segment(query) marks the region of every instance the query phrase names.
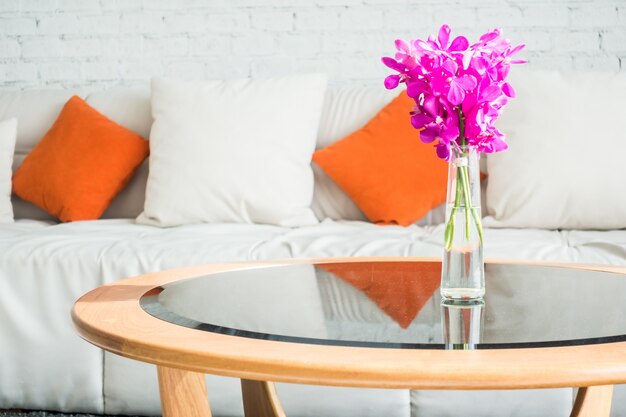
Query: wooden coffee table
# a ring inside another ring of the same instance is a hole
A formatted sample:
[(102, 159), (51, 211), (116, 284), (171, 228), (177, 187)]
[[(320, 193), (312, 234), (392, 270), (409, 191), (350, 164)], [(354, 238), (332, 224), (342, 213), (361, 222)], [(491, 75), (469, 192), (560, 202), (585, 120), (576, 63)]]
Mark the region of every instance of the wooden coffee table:
[[(245, 416), (284, 416), (273, 382), (373, 388), (470, 390), (580, 387), (571, 416), (609, 417), (613, 384), (626, 383), (626, 305), (610, 301), (623, 299), (626, 289), (626, 268), (560, 264), (493, 262), (486, 263), (487, 293), (484, 306), (474, 304), (470, 315), (442, 305), (440, 317), (422, 319), (419, 310), (440, 302), (437, 287), (442, 264), (434, 258), (351, 258), (299, 261), (216, 264), (153, 273), (117, 282), (92, 291), (77, 300), (71, 315), (81, 336), (96, 346), (125, 357), (157, 365), (163, 415), (167, 417), (211, 416), (204, 378), (204, 373), (241, 378)], [(422, 320), (452, 321), (455, 317), (470, 320), (461, 326), (444, 324), (438, 337), (420, 335), (410, 324)], [(338, 314), (344, 302), (382, 317), (377, 323), (366, 323)], [(443, 343), (459, 337), (474, 338), (458, 344)], [(384, 331), (370, 332), (359, 330), (383, 325)], [(447, 334), (454, 329), (464, 329), (461, 334)]]

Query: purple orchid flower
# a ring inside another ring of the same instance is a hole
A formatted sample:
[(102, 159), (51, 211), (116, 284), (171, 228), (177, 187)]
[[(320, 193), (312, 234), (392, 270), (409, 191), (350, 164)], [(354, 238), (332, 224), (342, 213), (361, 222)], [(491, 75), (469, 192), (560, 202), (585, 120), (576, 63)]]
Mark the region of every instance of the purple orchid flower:
[[(434, 143), (438, 150), (438, 153), (442, 154), (444, 148), (449, 150), (451, 143), (459, 137), (459, 130), (458, 115), (450, 105), (444, 101), (443, 104), (437, 96), (430, 95), (424, 97), (422, 104), (416, 107), (416, 111), (411, 115), (411, 123), (416, 129), (420, 129), (420, 140), (427, 144)], [(448, 153), (444, 159), (450, 157)]]
[(436, 95), (445, 95), (448, 101), (454, 105), (458, 105), (462, 103), (467, 92), (474, 89), (477, 85), (477, 80), (472, 74), (464, 74), (457, 77), (458, 69), (458, 65), (453, 59), (448, 59), (443, 61), (438, 74), (434, 74), (431, 79), (432, 89)]
[(407, 68), (403, 63), (399, 62), (392, 58), (388, 57), (383, 57), (382, 60), (383, 63), (390, 68), (399, 72), (401, 74), (393, 74), (386, 77), (384, 81), (384, 84), (387, 89), (392, 89), (396, 88), (403, 79), (405, 73)]
[[(495, 29), (482, 35), (476, 43), (472, 44), (462, 35), (452, 39), (450, 26), (443, 24), (437, 33), (424, 40), (419, 39), (410, 41), (397, 40), (395, 58), (383, 57), (382, 62), (396, 73), (385, 78), (385, 87), (392, 90), (402, 83), (406, 84), (408, 96), (414, 100), (416, 105), (410, 119), (413, 127), (420, 130), (420, 139), (425, 143), (434, 144), (438, 157), (448, 160), (453, 152), (467, 146), (476, 148), (480, 152), (498, 152), (507, 148), (504, 135), (494, 126), (508, 100), (515, 97), (515, 89), (506, 81), (511, 65), (527, 62), (513, 57), (523, 49), (524, 45), (512, 46), (509, 40), (504, 38), (500, 29)], [(464, 123), (463, 133), (460, 128), (461, 117)]]

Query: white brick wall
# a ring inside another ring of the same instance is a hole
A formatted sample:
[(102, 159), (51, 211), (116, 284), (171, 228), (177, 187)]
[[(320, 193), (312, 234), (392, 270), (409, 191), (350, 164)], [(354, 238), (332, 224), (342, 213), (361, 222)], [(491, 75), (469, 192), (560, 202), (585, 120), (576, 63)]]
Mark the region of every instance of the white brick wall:
[(626, 71), (626, 0), (264, 0), (0, 0), (0, 89), (20, 89), (50, 86), (102, 86), (143, 83), (154, 75), (191, 79), (257, 76), (263, 77), (301, 71), (323, 71), (328, 73), (333, 83), (380, 84), (387, 71), (379, 61), (379, 56), (393, 53), (393, 39), (424, 37), (444, 22), (451, 24), (455, 32), (473, 37), (496, 25), (501, 26), (514, 42), (528, 43), (526, 54), (532, 67), (583, 70)]

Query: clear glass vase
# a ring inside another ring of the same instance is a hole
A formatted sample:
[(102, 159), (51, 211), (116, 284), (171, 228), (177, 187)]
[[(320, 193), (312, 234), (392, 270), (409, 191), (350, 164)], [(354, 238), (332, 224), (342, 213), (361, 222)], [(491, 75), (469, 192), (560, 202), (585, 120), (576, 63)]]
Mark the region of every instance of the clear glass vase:
[(474, 299), (483, 297), (485, 292), (483, 250), (483, 239), (480, 202), (480, 175), (478, 159), (478, 154), (474, 149), (460, 148), (450, 158), (448, 176), (446, 216), (444, 234), (444, 250), (442, 268), (441, 294), (443, 298), (454, 299)]

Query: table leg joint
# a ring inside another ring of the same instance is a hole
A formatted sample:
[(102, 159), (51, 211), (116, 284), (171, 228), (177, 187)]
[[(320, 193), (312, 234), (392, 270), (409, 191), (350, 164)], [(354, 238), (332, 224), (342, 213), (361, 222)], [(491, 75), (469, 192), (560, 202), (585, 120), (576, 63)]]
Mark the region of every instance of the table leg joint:
[(258, 381), (242, 379), (241, 382), (244, 410), (245, 417), (286, 417), (273, 383), (266, 381)]
[(606, 385), (602, 386), (583, 387), (579, 388), (570, 417), (609, 417), (610, 415), (612, 397), (613, 389), (613, 385)]
[(211, 417), (211, 413), (206, 388), (205, 378), (204, 374), (185, 370), (160, 366), (157, 366), (161, 403), (162, 407), (163, 417)]

